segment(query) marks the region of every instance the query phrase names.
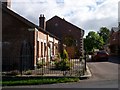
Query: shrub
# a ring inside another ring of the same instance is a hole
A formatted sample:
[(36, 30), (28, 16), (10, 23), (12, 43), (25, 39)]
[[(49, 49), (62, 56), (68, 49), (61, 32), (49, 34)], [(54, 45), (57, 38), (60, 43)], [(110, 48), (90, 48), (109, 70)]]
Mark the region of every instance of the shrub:
[(38, 62), (37, 64), (37, 68), (42, 68), (43, 66), (42, 62)]
[(62, 55), (61, 53), (61, 58), (64, 59), (68, 60), (69, 58), (68, 59), (68, 54), (66, 50), (64, 48)]
[(43, 68), (41, 67), (45, 66), (45, 59), (41, 59), (41, 60), (37, 62), (37, 68)]
[(57, 55), (57, 59), (58, 57), (60, 60), (61, 56), (60, 58), (60, 53), (58, 53)]
[(55, 63), (57, 69), (64, 71), (65, 70), (70, 70), (71, 64), (70, 62), (65, 60), (61, 60), (61, 61)]
[(53, 61), (59, 61), (61, 57), (60, 56), (59, 52), (58, 54), (53, 57), (52, 60)]
[(29, 70), (25, 72), (25, 75), (31, 75), (33, 73), (31, 72), (33, 71)]
[(56, 69), (63, 70), (70, 70), (70, 66), (71, 64), (69, 60), (68, 59), (68, 54), (66, 50), (64, 49), (63, 53), (61, 55), (61, 59), (62, 57), (61, 61), (55, 61), (55, 65)]
[(56, 68), (60, 67), (59, 66), (60, 61), (55, 61), (55, 63), (54, 63)]
[(11, 71), (5, 74), (11, 76), (15, 76), (20, 74), (18, 70), (15, 70)]
[(59, 52), (56, 56), (55, 60), (60, 61), (61, 57), (60, 58), (60, 54)]

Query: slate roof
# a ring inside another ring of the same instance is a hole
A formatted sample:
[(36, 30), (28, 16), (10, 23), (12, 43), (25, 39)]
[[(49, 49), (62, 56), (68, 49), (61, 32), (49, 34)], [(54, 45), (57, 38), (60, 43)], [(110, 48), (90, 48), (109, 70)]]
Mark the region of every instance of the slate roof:
[[(53, 35), (47, 31), (41, 28), (37, 25), (26, 19), (20, 15), (11, 10), (12, 9), (7, 8), (7, 6), (3, 4), (2, 5), (2, 10), (6, 11), (8, 13), (14, 17), (21, 21), (32, 28), (36, 28), (40, 31), (46, 34), (48, 34), (53, 37), (59, 40), (61, 40), (59, 38)], [(1, 4), (1, 3), (0, 2), (0, 4)]]

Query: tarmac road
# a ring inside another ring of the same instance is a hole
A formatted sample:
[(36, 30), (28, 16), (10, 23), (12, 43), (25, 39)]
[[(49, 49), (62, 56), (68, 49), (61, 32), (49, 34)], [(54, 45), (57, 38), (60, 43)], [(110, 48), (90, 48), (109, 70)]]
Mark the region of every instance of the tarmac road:
[(91, 81), (95, 81), (108, 80), (117, 80), (118, 78), (118, 64), (109, 62), (90, 62), (89, 61), (88, 66), (92, 74), (92, 77), (88, 80)]

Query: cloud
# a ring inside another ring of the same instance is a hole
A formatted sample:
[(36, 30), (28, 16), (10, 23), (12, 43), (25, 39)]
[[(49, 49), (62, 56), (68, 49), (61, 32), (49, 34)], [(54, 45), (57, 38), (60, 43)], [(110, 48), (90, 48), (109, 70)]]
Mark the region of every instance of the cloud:
[(62, 3), (63, 5), (64, 1), (65, 0), (56, 0), (56, 3), (61, 4)]
[(116, 26), (117, 26), (118, 22), (118, 1), (120, 0), (84, 0), (84, 3), (83, 0), (71, 0), (73, 1), (67, 0), (33, 0), (35, 1), (31, 0), (12, 0), (12, 9), (21, 15), (38, 25), (38, 19), (40, 14), (44, 14), (47, 20), (51, 18), (56, 15), (57, 15), (62, 18), (66, 18), (64, 19), (79, 27), (84, 29), (85, 31), (85, 36), (91, 30), (98, 31), (100, 27), (105, 26), (111, 29), (111, 27)]
[(120, 22), (120, 1), (118, 4), (118, 22)]
[(96, 0), (96, 4), (99, 5), (100, 5), (106, 1), (107, 0)]

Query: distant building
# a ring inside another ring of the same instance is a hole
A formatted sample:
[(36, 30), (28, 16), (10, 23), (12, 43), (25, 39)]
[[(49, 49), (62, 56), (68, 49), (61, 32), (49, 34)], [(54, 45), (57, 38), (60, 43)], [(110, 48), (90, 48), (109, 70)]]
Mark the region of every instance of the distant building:
[(111, 29), (109, 42), (110, 54), (113, 55), (120, 55), (120, 32), (119, 27), (114, 27)]
[[(80, 57), (83, 53), (83, 42), (84, 30), (72, 24), (64, 19), (61, 18), (57, 16), (55, 16), (53, 17), (46, 22), (46, 30), (56, 36), (61, 39), (61, 43), (66, 45), (66, 49), (70, 58), (79, 58), (79, 55)], [(62, 45), (61, 46), (62, 48)]]

